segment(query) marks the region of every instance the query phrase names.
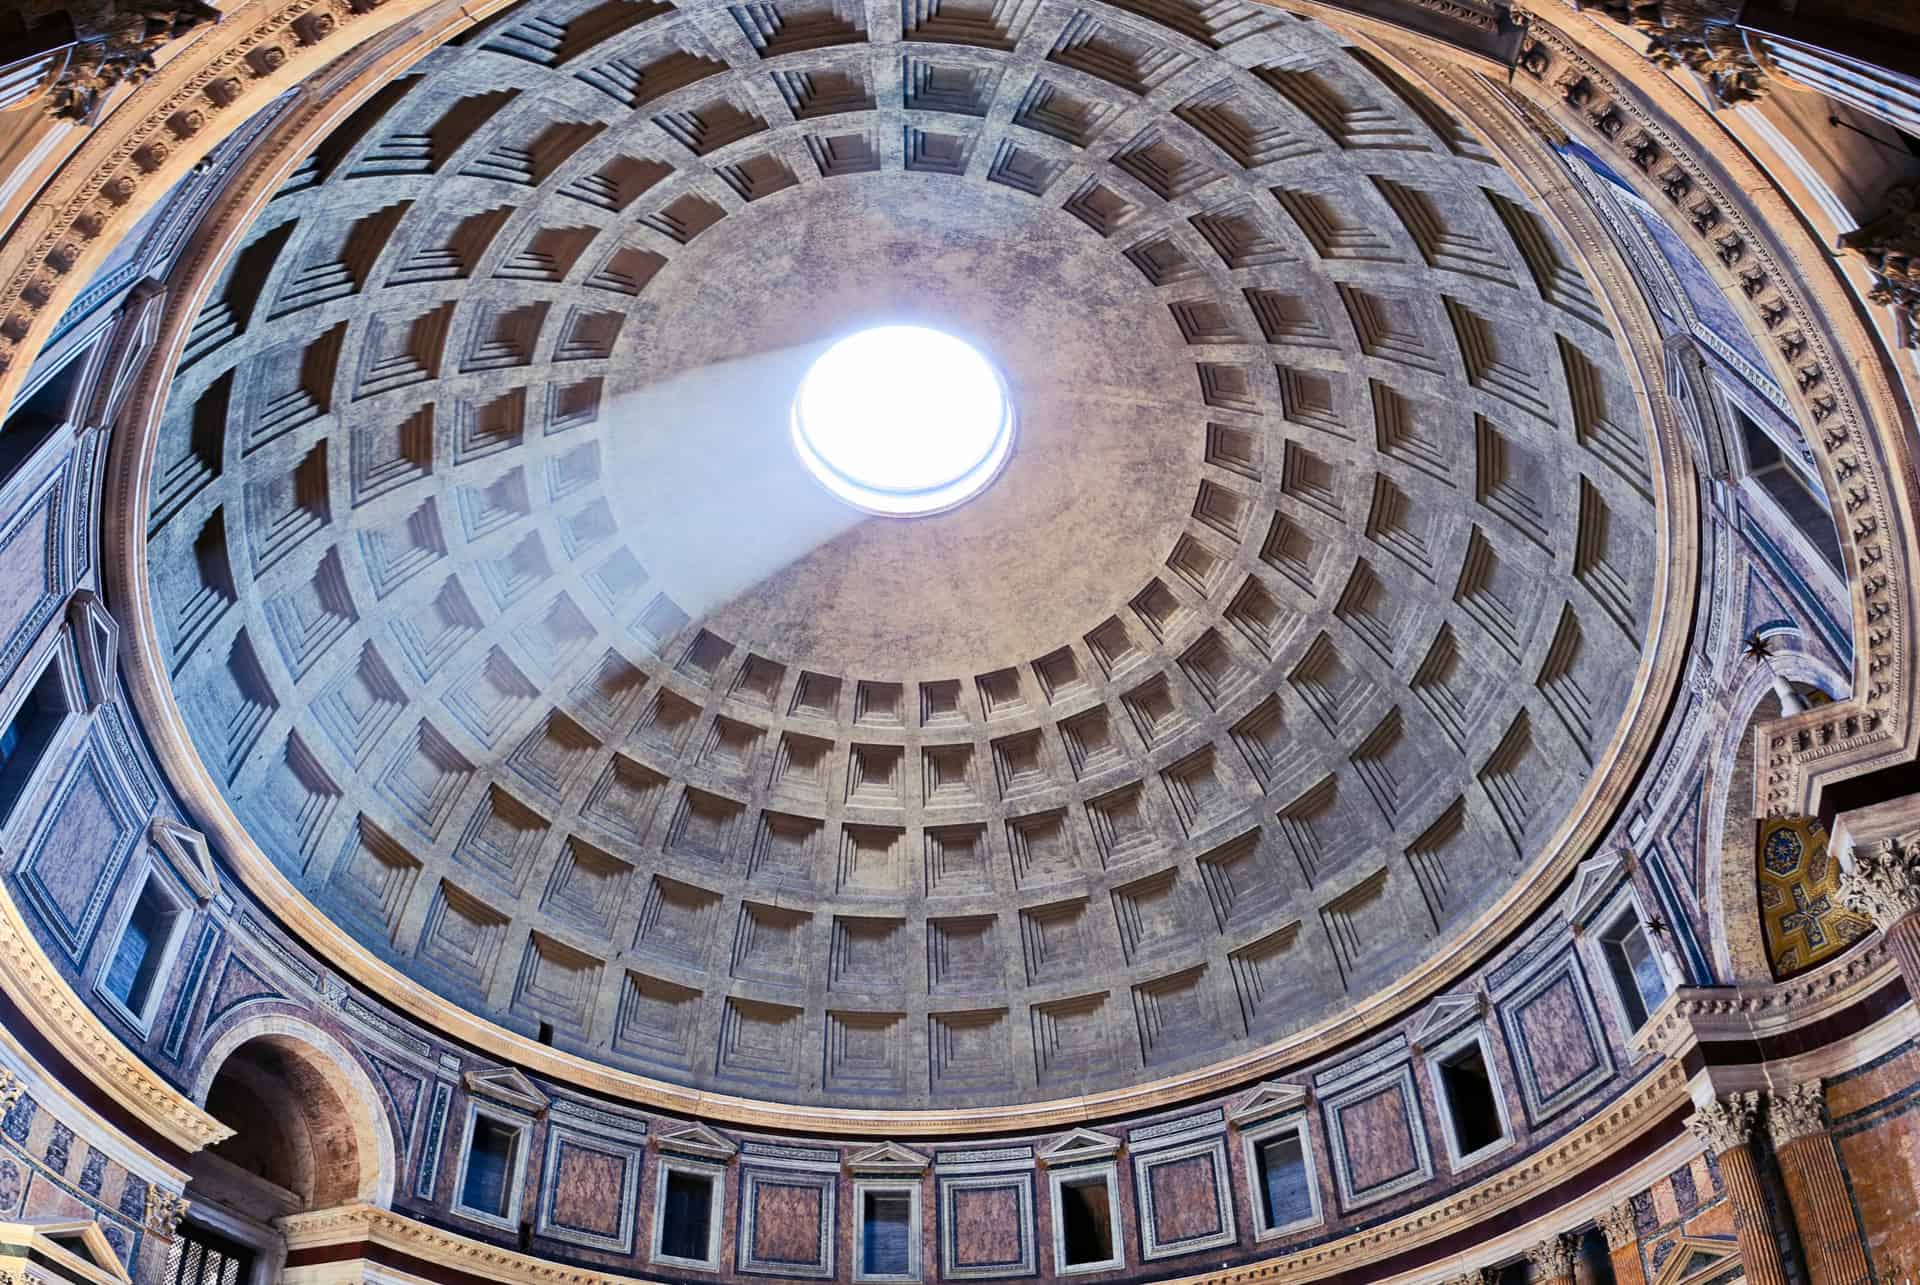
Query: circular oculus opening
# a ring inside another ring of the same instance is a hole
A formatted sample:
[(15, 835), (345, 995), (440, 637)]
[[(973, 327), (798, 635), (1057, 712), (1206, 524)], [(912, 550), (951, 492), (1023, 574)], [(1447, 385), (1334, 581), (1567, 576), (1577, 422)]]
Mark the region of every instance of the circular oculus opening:
[(979, 350), (952, 335), (921, 326), (891, 325), (864, 330), (837, 341), (815, 360), (800, 384), (791, 412), (791, 437), (797, 454), (814, 478), (839, 499), (863, 511), (884, 516), (922, 516), (950, 509), (975, 496), (995, 479), (1011, 452), (1015, 420), (1004, 382)]

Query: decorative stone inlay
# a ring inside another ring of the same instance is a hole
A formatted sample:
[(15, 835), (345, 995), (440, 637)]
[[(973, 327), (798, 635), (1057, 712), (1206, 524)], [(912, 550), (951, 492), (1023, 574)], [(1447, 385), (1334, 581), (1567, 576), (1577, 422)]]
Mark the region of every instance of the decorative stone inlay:
[(1847, 908), (1870, 918), (1884, 931), (1920, 908), (1920, 841), (1882, 838), (1863, 850), (1856, 847), (1841, 877), (1838, 895)]
[(1766, 1114), (1768, 1130), (1775, 1146), (1780, 1147), (1798, 1139), (1818, 1134), (1826, 1129), (1824, 1082), (1816, 1078), (1790, 1086), (1786, 1091), (1768, 1095)]
[(1700, 1107), (1687, 1121), (1687, 1126), (1701, 1142), (1709, 1155), (1718, 1156), (1743, 1146), (1749, 1141), (1758, 1115), (1759, 1096), (1757, 1092), (1749, 1091), (1722, 1096)]

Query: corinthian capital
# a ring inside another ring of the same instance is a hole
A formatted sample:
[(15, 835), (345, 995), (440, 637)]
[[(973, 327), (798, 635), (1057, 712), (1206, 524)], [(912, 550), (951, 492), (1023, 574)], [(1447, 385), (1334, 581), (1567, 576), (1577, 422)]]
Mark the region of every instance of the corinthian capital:
[(1709, 1154), (1718, 1156), (1745, 1144), (1750, 1137), (1757, 1116), (1759, 1094), (1754, 1092), (1732, 1094), (1701, 1106), (1687, 1122), (1687, 1127), (1702, 1142)]
[(1597, 1216), (1596, 1221), (1605, 1238), (1609, 1251), (1617, 1250), (1637, 1241), (1638, 1233), (1630, 1204), (1624, 1202), (1603, 1211)]
[(1906, 915), (1920, 909), (1920, 843), (1910, 842), (1903, 844), (1888, 837), (1864, 849), (1856, 848), (1850, 863), (1840, 876), (1838, 896), (1847, 909), (1870, 918), (1884, 931)]
[(1574, 1243), (1563, 1235), (1556, 1234), (1525, 1250), (1534, 1281), (1564, 1280), (1572, 1276), (1575, 1251)]
[(1771, 1095), (1768, 1102), (1767, 1119), (1769, 1132), (1776, 1148), (1792, 1141), (1819, 1133), (1826, 1128), (1823, 1085), (1819, 1078), (1795, 1085), (1783, 1093)]

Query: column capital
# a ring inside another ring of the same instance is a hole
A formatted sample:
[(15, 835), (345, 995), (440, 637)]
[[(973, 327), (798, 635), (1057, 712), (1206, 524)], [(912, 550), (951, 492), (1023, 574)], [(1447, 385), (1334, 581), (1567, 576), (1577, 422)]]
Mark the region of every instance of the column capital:
[(1703, 1144), (1710, 1155), (1718, 1156), (1742, 1146), (1749, 1140), (1757, 1116), (1759, 1095), (1756, 1091), (1731, 1094), (1700, 1106), (1686, 1122), (1689, 1129)]
[(1455, 1275), (1446, 1279), (1441, 1285), (1486, 1285), (1489, 1273), (1485, 1267), (1478, 1267)]
[(1784, 1092), (1769, 1095), (1767, 1106), (1767, 1126), (1776, 1149), (1796, 1140), (1823, 1132), (1827, 1127), (1825, 1109), (1823, 1081), (1818, 1078), (1792, 1086)]
[(1885, 837), (1855, 848), (1840, 876), (1838, 897), (1846, 908), (1870, 918), (1884, 932), (1907, 915), (1920, 910), (1920, 835), (1905, 838)]
[(1630, 1203), (1623, 1202), (1600, 1212), (1595, 1219), (1604, 1236), (1610, 1252), (1634, 1244), (1638, 1238), (1638, 1232)]
[(1574, 1243), (1563, 1234), (1555, 1234), (1524, 1250), (1534, 1278), (1540, 1281), (1567, 1279), (1572, 1276), (1575, 1253)]

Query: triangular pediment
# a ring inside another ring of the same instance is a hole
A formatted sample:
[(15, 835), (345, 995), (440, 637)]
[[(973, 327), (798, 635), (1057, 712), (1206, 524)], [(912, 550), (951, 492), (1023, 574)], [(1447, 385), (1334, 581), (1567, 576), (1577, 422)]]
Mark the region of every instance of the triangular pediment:
[(1288, 1112), (1305, 1108), (1308, 1098), (1307, 1090), (1301, 1086), (1269, 1081), (1256, 1086), (1229, 1109), (1228, 1118), (1232, 1123), (1244, 1126)]
[(89, 590), (81, 589), (72, 594), (68, 604), (68, 620), (73, 636), (88, 708), (94, 709), (111, 696), (117, 662), (118, 625), (98, 596)]
[(1568, 902), (1568, 920), (1579, 926), (1594, 913), (1602, 897), (1614, 887), (1627, 873), (1627, 857), (1623, 851), (1613, 851), (1594, 856), (1582, 863), (1576, 870)]
[(1717, 1274), (1739, 1265), (1737, 1241), (1729, 1239), (1689, 1236), (1682, 1236), (1675, 1244), (1651, 1285), (1685, 1285), (1689, 1282), (1705, 1281)]
[(871, 1146), (853, 1155), (846, 1164), (853, 1173), (908, 1174), (922, 1174), (929, 1166), (929, 1158), (923, 1154), (896, 1143), (888, 1141)]
[(39, 1220), (0, 1224), (0, 1239), (5, 1245), (0, 1251), (0, 1263), (15, 1255), (40, 1258), (42, 1268), (49, 1268), (73, 1281), (95, 1285), (125, 1285), (131, 1278), (99, 1225), (91, 1220), (74, 1219), (70, 1220)]
[(1038, 1151), (1037, 1158), (1041, 1163), (1055, 1166), (1084, 1161), (1108, 1158), (1117, 1154), (1121, 1146), (1120, 1140), (1109, 1135), (1085, 1128), (1076, 1128), (1055, 1138)]
[(663, 1150), (715, 1159), (728, 1159), (738, 1150), (733, 1142), (702, 1123), (686, 1122), (659, 1130), (655, 1135), (658, 1146)]
[(1482, 997), (1476, 993), (1443, 996), (1430, 1003), (1410, 1035), (1410, 1042), (1416, 1047), (1427, 1047), (1460, 1026), (1480, 1016), (1483, 1011)]
[(500, 1068), (495, 1070), (468, 1072), (463, 1079), (470, 1094), (534, 1115), (544, 1114), (549, 1104), (549, 1098), (521, 1072), (513, 1068)]
[(150, 838), (200, 902), (209, 901), (218, 890), (219, 880), (205, 836), (200, 831), (166, 817), (156, 817), (150, 825)]

